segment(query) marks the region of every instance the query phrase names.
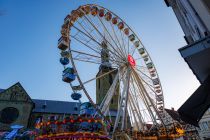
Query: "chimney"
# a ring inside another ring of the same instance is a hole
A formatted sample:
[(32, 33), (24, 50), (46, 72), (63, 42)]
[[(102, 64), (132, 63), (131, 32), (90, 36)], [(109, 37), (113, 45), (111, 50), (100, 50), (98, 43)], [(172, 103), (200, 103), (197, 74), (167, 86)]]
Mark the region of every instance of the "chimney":
[(174, 111), (175, 111), (173, 106), (172, 108), (171, 106), (171, 110)]
[(46, 100), (42, 106), (42, 109), (45, 109), (47, 105)]

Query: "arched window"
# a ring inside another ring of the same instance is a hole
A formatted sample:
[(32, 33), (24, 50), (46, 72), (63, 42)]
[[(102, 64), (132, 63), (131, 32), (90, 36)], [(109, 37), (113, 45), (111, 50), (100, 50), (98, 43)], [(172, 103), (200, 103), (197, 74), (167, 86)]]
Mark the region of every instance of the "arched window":
[(0, 111), (0, 122), (7, 124), (10, 124), (17, 120), (18, 116), (19, 116), (19, 112), (18, 109), (17, 109), (13, 107), (8, 107), (4, 108), (4, 109)]

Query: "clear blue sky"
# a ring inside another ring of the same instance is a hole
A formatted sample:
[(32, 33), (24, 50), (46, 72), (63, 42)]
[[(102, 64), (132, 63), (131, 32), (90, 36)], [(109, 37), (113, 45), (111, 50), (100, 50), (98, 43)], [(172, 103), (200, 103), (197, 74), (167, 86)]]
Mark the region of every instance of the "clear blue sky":
[(57, 46), (57, 40), (60, 34), (60, 28), (66, 15), (72, 10), (76, 9), (79, 6), (88, 3), (95, 3), (100, 5), (109, 9), (123, 19), (140, 37), (153, 60), (158, 71), (164, 92), (165, 102), (167, 108), (173, 107), (177, 110), (199, 85), (198, 81), (182, 58), (177, 49), (180, 48), (186, 44), (183, 38), (183, 33), (174, 14), (171, 9), (166, 6), (163, 0), (79, 0), (10, 0), (0, 0), (0, 11), (4, 11), (5, 15), (0, 16), (0, 88), (7, 88), (19, 81), (32, 98), (60, 100), (71, 100), (70, 95), (71, 92), (69, 88), (65, 83), (61, 81), (61, 75), (63, 69), (58, 60), (60, 55)]

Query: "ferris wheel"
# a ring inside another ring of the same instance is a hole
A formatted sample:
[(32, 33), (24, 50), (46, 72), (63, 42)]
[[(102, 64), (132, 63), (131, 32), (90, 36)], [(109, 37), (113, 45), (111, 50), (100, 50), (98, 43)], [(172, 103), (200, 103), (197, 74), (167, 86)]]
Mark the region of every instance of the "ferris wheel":
[[(113, 131), (116, 131), (116, 129), (125, 130), (127, 126), (126, 122), (130, 122), (131, 126), (138, 130), (145, 130), (149, 128), (145, 127), (149, 124), (156, 126), (162, 123), (161, 114), (163, 113), (164, 105), (164, 99), (161, 84), (156, 70), (152, 60), (138, 36), (135, 33), (121, 18), (106, 8), (93, 4), (89, 4), (78, 7), (80, 8), (72, 11), (64, 20), (61, 30), (61, 37), (58, 43), (58, 47), (61, 51), (61, 57), (60, 61), (64, 66), (63, 77), (63, 81), (69, 83), (73, 91), (71, 95), (72, 99), (79, 101), (84, 94), (97, 111), (94, 115), (109, 116), (111, 108), (116, 108), (116, 114), (113, 123)], [(92, 99), (97, 98), (97, 105)]]

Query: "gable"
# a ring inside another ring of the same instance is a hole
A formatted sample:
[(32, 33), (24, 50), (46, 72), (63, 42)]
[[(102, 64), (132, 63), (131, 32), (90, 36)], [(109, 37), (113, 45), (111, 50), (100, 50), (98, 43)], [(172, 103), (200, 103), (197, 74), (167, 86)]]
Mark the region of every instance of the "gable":
[(32, 101), (30, 97), (25, 90), (21, 85), (19, 82), (15, 84), (7, 89), (6, 89), (0, 93), (0, 100), (14, 101), (18, 101), (31, 102), (32, 104)]

